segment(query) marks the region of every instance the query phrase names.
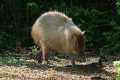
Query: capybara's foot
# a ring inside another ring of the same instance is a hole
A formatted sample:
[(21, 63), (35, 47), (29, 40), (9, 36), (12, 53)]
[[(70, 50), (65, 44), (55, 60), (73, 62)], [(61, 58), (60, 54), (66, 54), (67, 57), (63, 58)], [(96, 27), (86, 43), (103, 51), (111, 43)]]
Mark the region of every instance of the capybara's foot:
[(43, 59), (42, 64), (49, 64), (49, 62), (44, 60)]

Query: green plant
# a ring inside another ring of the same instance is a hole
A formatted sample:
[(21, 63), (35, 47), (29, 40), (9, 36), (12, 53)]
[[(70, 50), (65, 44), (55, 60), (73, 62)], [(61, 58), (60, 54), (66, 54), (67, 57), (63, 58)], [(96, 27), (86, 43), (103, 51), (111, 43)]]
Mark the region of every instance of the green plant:
[(120, 61), (114, 61), (113, 64), (115, 68), (117, 73), (116, 78), (116, 80), (120, 80)]
[(38, 53), (38, 47), (35, 45), (31, 47), (32, 50), (32, 54), (34, 54)]
[[(11, 0), (6, 0), (8, 1), (0, 1), (1, 2), (0, 5), (1, 5), (0, 10), (0, 14), (1, 24), (0, 27), (1, 27), (0, 36), (0, 48), (15, 48), (16, 40), (20, 40), (22, 44), (22, 47), (26, 47), (34, 45), (32, 43), (30, 32), (31, 31), (31, 27), (34, 23), (35, 21), (41, 14), (50, 10), (54, 10), (59, 11), (64, 13), (68, 16), (72, 18), (75, 24), (79, 26), (81, 29), (86, 31), (85, 35), (86, 37), (86, 47), (92, 49), (96, 48), (96, 51), (101, 52), (101, 49), (104, 54), (108, 53), (108, 54), (120, 52), (120, 40), (119, 34), (120, 36), (120, 25), (119, 21), (120, 17), (120, 0), (117, 0), (117, 4), (116, 2), (117, 7), (118, 15), (112, 15), (110, 10), (104, 10), (106, 11), (99, 10), (94, 7), (89, 7), (91, 4), (89, 0), (88, 1), (76, 0), (78, 1), (67, 0), (50, 0), (50, 4), (47, 0), (14, 0), (12, 3)], [(36, 47), (32, 47), (32, 52), (35, 53), (38, 51), (34, 48)], [(81, 1), (85, 4), (83, 4), (84, 6), (86, 3), (86, 7), (83, 7), (82, 4), (82, 3), (78, 2)], [(97, 0), (95, 4), (97, 4), (100, 2), (98, 1)], [(101, 7), (101, 3), (100, 6), (98, 4), (96, 7)], [(107, 7), (102, 7), (103, 10)], [(114, 7), (114, 2), (112, 6)], [(113, 2), (116, 0), (112, 0)], [(106, 4), (110, 4), (112, 3), (108, 3)], [(3, 26), (1, 26), (1, 25), (5, 25)], [(106, 0), (108, 1), (110, 0)]]

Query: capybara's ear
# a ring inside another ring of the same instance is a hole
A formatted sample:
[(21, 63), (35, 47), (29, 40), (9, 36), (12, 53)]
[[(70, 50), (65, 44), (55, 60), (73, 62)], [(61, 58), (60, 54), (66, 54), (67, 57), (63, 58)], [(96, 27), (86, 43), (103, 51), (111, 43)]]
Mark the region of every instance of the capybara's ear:
[(86, 31), (82, 31), (82, 35), (84, 35)]

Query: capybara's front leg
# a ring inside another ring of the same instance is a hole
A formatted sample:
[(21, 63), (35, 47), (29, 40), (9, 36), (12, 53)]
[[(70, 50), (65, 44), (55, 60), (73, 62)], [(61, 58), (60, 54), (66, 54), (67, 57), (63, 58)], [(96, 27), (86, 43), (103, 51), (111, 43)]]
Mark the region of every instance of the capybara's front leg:
[(73, 68), (75, 65), (75, 57), (73, 56), (71, 56), (71, 62)]
[(40, 63), (42, 62), (42, 53), (40, 52), (38, 52), (36, 56), (37, 57), (35, 57), (39, 64)]

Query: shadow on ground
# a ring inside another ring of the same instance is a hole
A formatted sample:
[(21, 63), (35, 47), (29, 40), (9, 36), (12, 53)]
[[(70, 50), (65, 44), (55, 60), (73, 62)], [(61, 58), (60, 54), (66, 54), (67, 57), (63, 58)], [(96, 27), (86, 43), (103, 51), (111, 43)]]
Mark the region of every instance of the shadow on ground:
[[(39, 64), (33, 59), (27, 58), (29, 57), (21, 56), (23, 57), (19, 56), (0, 56), (0, 66), (5, 66), (3, 65), (12, 66), (18, 67), (25, 66), (30, 69), (33, 70), (41, 70), (45, 71), (51, 69), (58, 72), (68, 73), (72, 75), (79, 75), (92, 76), (91, 78), (91, 80), (93, 79), (92, 78), (92, 77), (95, 78), (93, 77), (97, 78), (92, 80), (115, 80), (113, 79), (115, 79), (115, 75), (116, 75), (114, 71), (108, 72), (112, 69), (110, 68), (113, 68), (113, 66), (111, 66), (111, 63), (106, 65), (101, 66), (95, 63), (87, 64), (79, 64), (74, 67), (73, 67), (70, 65), (66, 65), (68, 61), (67, 59), (61, 59), (54, 61), (56, 59), (50, 60), (51, 63), (55, 63), (54, 64), (46, 65)], [(110, 70), (107, 70), (105, 69), (106, 67), (110, 69)], [(58, 65), (58, 64), (58, 63), (63, 65), (64, 66)], [(98, 79), (99, 78), (101, 79)]]

